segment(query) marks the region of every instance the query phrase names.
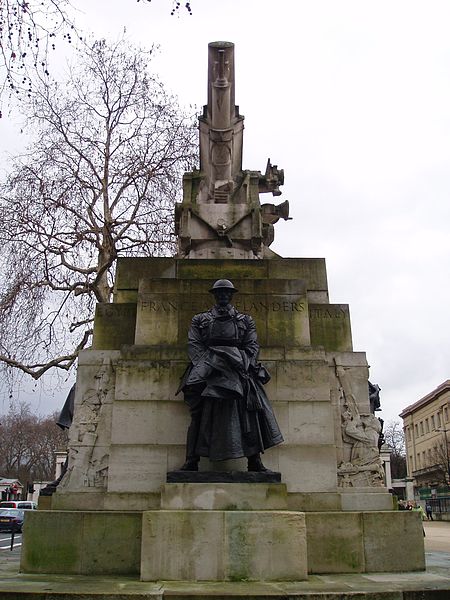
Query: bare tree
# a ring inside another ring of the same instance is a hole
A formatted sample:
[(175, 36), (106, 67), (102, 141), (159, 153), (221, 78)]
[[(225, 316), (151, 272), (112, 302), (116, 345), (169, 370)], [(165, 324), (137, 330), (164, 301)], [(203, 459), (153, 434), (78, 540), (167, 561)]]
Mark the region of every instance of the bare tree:
[(384, 440), (386, 444), (391, 450), (391, 473), (393, 478), (402, 478), (406, 477), (406, 456), (404, 434), (401, 423), (398, 421), (391, 421), (384, 425)]
[(434, 467), (434, 472), (438, 483), (444, 485), (450, 485), (450, 464), (449, 460), (450, 456), (450, 450), (447, 438), (446, 436), (434, 446), (431, 456), (431, 460)]
[[(191, 2), (189, 1), (182, 2), (178, 0), (168, 0), (171, 2), (172, 6), (170, 14), (173, 16), (174, 15), (178, 13), (183, 7), (187, 12), (188, 14), (192, 15), (192, 13)], [(142, 0), (148, 3), (151, 3), (152, 0)], [(137, 2), (140, 2), (141, 0), (137, 0)]]
[(18, 478), (23, 484), (36, 480), (53, 480), (55, 471), (55, 452), (67, 450), (67, 433), (55, 425), (56, 415), (40, 417), (32, 413), (29, 404), (20, 403), (10, 408), (9, 413), (1, 417), (0, 428), (0, 446), (2, 450), (0, 454), (0, 472), (3, 477)]
[[(75, 12), (70, 0), (0, 0), (0, 96), (6, 89), (19, 95), (23, 92), (30, 94), (33, 89), (36, 75), (48, 75), (50, 70), (49, 63), (49, 52), (55, 52), (60, 42), (71, 44), (73, 39), (82, 40), (81, 34), (75, 23)], [(172, 14), (180, 13), (182, 5), (178, 0), (167, 0)], [(182, 3), (187, 13), (192, 14), (190, 1)], [(152, 0), (143, 0), (148, 3)]]
[(119, 255), (161, 256), (173, 252), (173, 207), (180, 190), (183, 171), (191, 169), (196, 155), (195, 130), (192, 119), (185, 116), (174, 99), (147, 69), (153, 53), (132, 47), (123, 39), (111, 45), (102, 40), (80, 50), (80, 59), (63, 84), (42, 82), (27, 104), (35, 139), (27, 153), (14, 160), (8, 179), (0, 186), (0, 363), (20, 370), (37, 379), (51, 367), (68, 370), (74, 362), (80, 349), (88, 344), (92, 331), (94, 302), (110, 302), (115, 262)]
[(34, 73), (48, 74), (48, 51), (56, 49), (57, 41), (62, 40), (71, 44), (73, 34), (77, 35), (73, 22), (69, 15), (71, 6), (69, 0), (1, 0), (0, 5), (0, 72), (2, 76), (1, 83), (2, 92), (6, 88), (18, 94), (22, 91), (31, 92)]

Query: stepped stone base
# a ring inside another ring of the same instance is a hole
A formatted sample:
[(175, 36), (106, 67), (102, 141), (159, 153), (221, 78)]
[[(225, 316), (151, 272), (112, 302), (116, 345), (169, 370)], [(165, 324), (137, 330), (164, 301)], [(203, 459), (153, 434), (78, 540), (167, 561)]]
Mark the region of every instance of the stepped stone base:
[[(142, 581), (300, 581), (306, 579), (308, 574), (419, 571), (425, 568), (423, 531), (419, 513), (407, 511), (329, 511), (306, 512), (289, 509), (289, 496), (285, 484), (253, 483), (168, 483), (163, 486), (157, 510), (132, 511), (42, 510), (31, 511), (25, 522), (21, 566), (21, 571), (27, 573), (57, 573), (91, 575), (128, 575), (140, 577)], [(92, 499), (98, 494), (87, 494)]]

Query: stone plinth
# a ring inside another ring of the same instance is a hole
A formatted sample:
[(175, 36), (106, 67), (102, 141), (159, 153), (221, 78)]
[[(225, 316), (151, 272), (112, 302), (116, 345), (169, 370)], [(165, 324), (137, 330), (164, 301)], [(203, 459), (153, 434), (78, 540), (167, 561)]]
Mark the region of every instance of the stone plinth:
[(146, 581), (164, 580), (169, 581), (292, 581), (307, 579), (307, 562), (305, 517), (303, 513), (284, 511), (190, 511), (158, 510), (143, 513), (141, 580)]
[(263, 510), (287, 510), (287, 492), (285, 484), (267, 484), (261, 483), (253, 484), (231, 483), (222, 484), (204, 483), (168, 483), (163, 488), (161, 496), (161, 508), (167, 510), (238, 510), (242, 511)]

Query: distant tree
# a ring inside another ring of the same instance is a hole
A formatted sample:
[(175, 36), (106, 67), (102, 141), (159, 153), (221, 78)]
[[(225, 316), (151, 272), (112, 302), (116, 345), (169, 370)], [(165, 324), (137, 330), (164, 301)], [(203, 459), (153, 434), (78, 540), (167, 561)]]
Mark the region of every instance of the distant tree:
[(24, 403), (18, 403), (10, 408), (9, 412), (0, 418), (0, 476), (19, 479), (23, 484), (37, 480), (44, 481), (53, 480), (55, 475), (55, 452), (67, 450), (67, 434), (55, 424), (56, 415), (41, 417), (33, 413), (29, 405)]
[(196, 133), (192, 117), (187, 117), (156, 77), (148, 71), (152, 53), (130, 46), (124, 39), (111, 45), (102, 39), (80, 49), (80, 62), (74, 66), (63, 84), (42, 80), (26, 103), (30, 127), (35, 139), (26, 153), (14, 159), (9, 175), (0, 188), (0, 364), (26, 373), (37, 379), (50, 368), (71, 369), (78, 352), (90, 342), (95, 302), (111, 302), (116, 257), (134, 255), (157, 256), (170, 254), (174, 251), (173, 220), (174, 204), (181, 191), (182, 172), (192, 169), (197, 156)]
[(435, 469), (436, 476), (439, 484), (446, 485), (450, 484), (449, 466), (450, 448), (447, 439), (447, 448), (445, 444), (444, 438), (435, 445), (431, 456), (431, 460), (434, 465)]
[(391, 472), (392, 478), (403, 478), (407, 476), (406, 463), (406, 456), (404, 434), (401, 423), (397, 421), (390, 421), (384, 424), (384, 431), (383, 429), (385, 443), (391, 450)]

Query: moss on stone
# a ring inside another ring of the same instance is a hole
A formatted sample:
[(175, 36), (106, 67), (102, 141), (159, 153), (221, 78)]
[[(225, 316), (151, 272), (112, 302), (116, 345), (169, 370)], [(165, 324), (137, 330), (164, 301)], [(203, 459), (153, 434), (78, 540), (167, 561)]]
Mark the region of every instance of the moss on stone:
[(339, 351), (343, 352), (352, 351), (352, 341), (350, 319), (348, 305), (338, 304), (311, 304), (309, 307), (309, 317), (311, 341), (312, 348), (322, 347), (327, 351)]
[(96, 574), (101, 575), (112, 574), (135, 575), (139, 573), (140, 565), (141, 530), (141, 513), (97, 512), (43, 511), (31, 511), (25, 523), (21, 561), (21, 571), (28, 573)]
[(132, 303), (123, 303), (119, 304), (109, 303), (99, 303), (96, 307), (94, 326), (93, 348), (97, 350), (108, 350), (119, 349), (124, 344), (133, 344), (135, 338), (136, 316), (136, 304)]

